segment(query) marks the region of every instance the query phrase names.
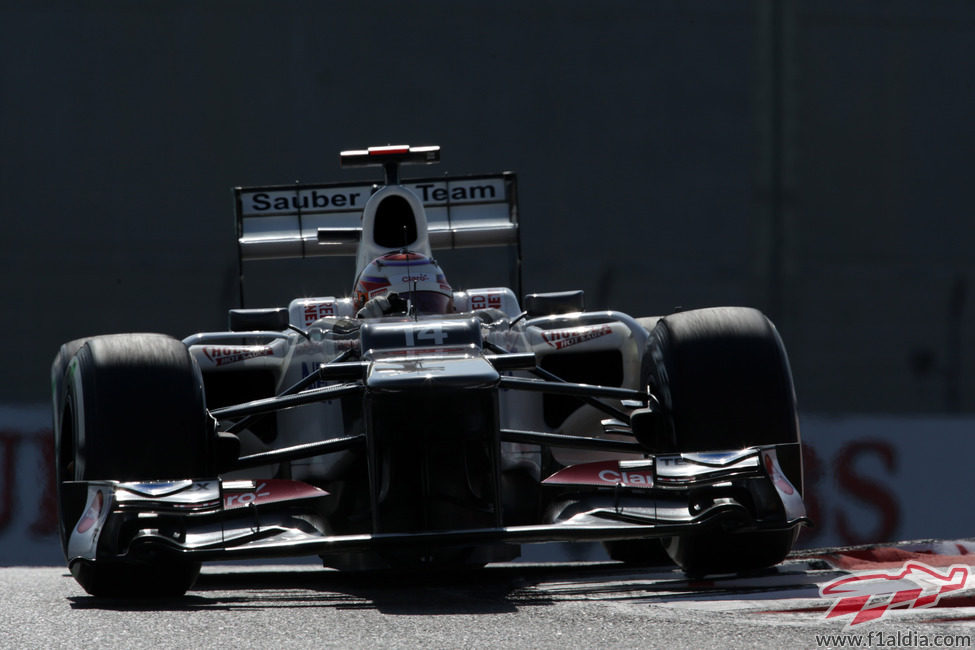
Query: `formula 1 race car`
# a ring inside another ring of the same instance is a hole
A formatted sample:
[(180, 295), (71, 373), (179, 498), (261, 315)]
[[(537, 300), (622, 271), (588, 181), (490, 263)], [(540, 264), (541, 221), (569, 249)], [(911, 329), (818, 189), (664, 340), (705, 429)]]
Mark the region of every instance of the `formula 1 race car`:
[[(161, 334), (121, 334), (79, 339), (63, 345), (52, 366), (55, 451), (61, 541), (71, 572), (88, 593), (102, 595), (180, 595), (192, 586), (202, 561), (318, 554), (326, 566), (345, 569), (476, 566), (516, 558), (524, 543), (601, 541), (612, 559), (646, 565), (665, 553), (689, 575), (748, 571), (776, 565), (790, 552), (800, 525), (808, 522), (802, 499), (802, 463), (793, 383), (784, 345), (769, 319), (754, 309), (725, 306), (638, 318), (617, 311), (585, 311), (582, 291), (522, 295), (516, 177), (512, 173), (399, 181), (401, 165), (438, 163), (440, 147), (391, 146), (341, 153), (343, 167), (382, 166), (386, 182), (235, 188), (240, 267), (251, 260), (354, 254), (357, 272), (351, 294), (296, 298), (288, 307), (230, 310), (228, 331), (193, 334), (181, 341)], [(505, 287), (455, 289), (432, 255), (433, 249), (508, 246), (515, 290)]]

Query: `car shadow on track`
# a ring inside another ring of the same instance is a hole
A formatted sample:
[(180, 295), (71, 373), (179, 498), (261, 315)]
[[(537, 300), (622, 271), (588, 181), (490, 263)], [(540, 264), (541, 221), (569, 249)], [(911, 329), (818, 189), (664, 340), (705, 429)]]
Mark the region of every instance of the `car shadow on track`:
[(326, 607), (338, 609), (374, 609), (389, 615), (442, 615), (508, 613), (524, 607), (551, 605), (558, 600), (580, 600), (645, 596), (651, 585), (661, 579), (687, 581), (670, 567), (633, 567), (614, 562), (531, 564), (514, 563), (490, 566), (480, 569), (428, 570), (394, 570), (345, 572), (317, 568), (313, 566), (206, 567), (194, 587), (184, 597), (163, 599), (113, 599), (82, 596), (70, 598), (72, 608), (129, 611), (180, 611), (264, 609), (278, 607)]

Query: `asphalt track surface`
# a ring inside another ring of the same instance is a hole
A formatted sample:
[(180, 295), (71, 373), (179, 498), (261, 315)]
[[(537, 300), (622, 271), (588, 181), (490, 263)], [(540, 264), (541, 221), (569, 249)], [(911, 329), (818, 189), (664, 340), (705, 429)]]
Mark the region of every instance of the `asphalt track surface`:
[(672, 567), (630, 567), (610, 562), (500, 564), (480, 570), (433, 573), (370, 572), (342, 573), (308, 565), (206, 565), (196, 585), (184, 598), (163, 600), (111, 600), (88, 597), (63, 568), (0, 568), (0, 648), (373, 648), (560, 648), (565, 647), (618, 648), (791, 648), (852, 647), (963, 647), (975, 645), (975, 579), (965, 572), (966, 584), (925, 607), (891, 606), (876, 621), (851, 625), (853, 614), (826, 618), (833, 602), (820, 596), (821, 586), (872, 566), (893, 575), (905, 560), (920, 558), (933, 567), (960, 566), (975, 544), (939, 556), (917, 546), (889, 549), (862, 564), (863, 553), (820, 552), (794, 557), (773, 570), (750, 576), (726, 576), (693, 581)]

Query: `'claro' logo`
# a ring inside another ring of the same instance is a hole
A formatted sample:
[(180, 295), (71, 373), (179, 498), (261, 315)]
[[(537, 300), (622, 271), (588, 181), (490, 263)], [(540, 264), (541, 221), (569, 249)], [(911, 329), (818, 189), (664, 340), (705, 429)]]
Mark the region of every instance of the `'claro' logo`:
[(651, 486), (653, 483), (652, 475), (648, 473), (618, 471), (606, 469), (599, 472), (598, 476), (601, 481), (614, 485), (636, 485)]
[(654, 487), (653, 468), (647, 461), (597, 461), (577, 465), (573, 465), (563, 468), (547, 478), (542, 483), (549, 485), (573, 485), (616, 486), (632, 488), (650, 488)]

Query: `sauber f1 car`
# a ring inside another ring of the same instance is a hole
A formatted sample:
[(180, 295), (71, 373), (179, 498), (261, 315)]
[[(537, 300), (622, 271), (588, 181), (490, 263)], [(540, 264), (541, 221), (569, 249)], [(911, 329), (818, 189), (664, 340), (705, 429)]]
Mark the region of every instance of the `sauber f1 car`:
[[(788, 554), (807, 515), (802, 500), (802, 465), (793, 381), (783, 343), (769, 319), (754, 309), (722, 306), (639, 318), (616, 311), (585, 311), (582, 291), (521, 295), (521, 255), (515, 174), (400, 180), (401, 165), (438, 163), (440, 147), (392, 146), (340, 153), (343, 167), (381, 166), (386, 182), (234, 188), (239, 261), (345, 255), (356, 257), (355, 283), (332, 296), (296, 298), (288, 307), (230, 310), (228, 331), (196, 333), (181, 341), (161, 334), (120, 334), (78, 339), (62, 346), (52, 366), (55, 452), (61, 542), (72, 574), (93, 595), (174, 595), (190, 589), (203, 561), (311, 555), (341, 569), (474, 566), (516, 558), (524, 543), (601, 541), (613, 559), (640, 564), (666, 554), (689, 575), (748, 571), (776, 565)], [(507, 246), (513, 286), (457, 289), (432, 257), (435, 249)]]

